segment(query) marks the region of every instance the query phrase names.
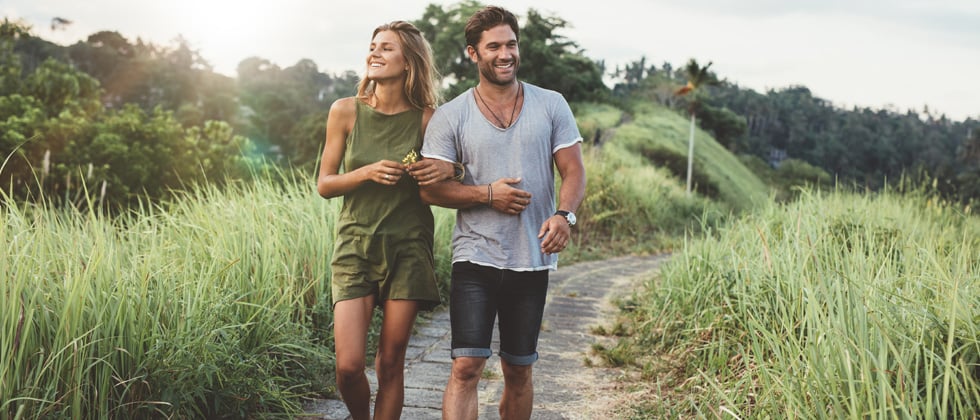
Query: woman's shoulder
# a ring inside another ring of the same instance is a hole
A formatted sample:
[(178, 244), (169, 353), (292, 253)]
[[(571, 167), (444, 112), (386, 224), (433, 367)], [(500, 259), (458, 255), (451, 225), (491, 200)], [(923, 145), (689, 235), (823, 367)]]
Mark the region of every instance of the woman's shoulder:
[(353, 113), (356, 107), (357, 101), (358, 103), (358, 98), (352, 96), (336, 99), (332, 104), (330, 109), (332, 113), (335, 110), (342, 112), (349, 112)]
[(352, 122), (356, 117), (357, 113), (356, 109), (359, 99), (352, 96), (350, 97), (346, 97), (335, 100), (332, 104), (329, 111), (330, 117)]

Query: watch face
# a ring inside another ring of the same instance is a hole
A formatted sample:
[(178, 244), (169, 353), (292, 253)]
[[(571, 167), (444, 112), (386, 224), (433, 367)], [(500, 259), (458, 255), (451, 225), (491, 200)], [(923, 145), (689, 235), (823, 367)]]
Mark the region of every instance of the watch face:
[(569, 225), (575, 225), (577, 220), (575, 214), (571, 212), (567, 212), (569, 213), (566, 216), (567, 222), (568, 220)]

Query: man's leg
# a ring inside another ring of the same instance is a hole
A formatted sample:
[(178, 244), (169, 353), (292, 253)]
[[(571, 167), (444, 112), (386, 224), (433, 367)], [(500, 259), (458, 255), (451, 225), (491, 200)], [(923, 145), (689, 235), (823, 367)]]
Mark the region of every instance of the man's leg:
[(479, 411), (477, 387), (481, 378), (487, 359), (482, 357), (458, 357), (453, 360), (450, 377), (443, 398), (443, 419), (450, 420), (477, 420)]
[(501, 364), (503, 372), (505, 384), (503, 394), (500, 402), (499, 411), (501, 420), (523, 420), (530, 419), (533, 403), (533, 394), (532, 365), (512, 365), (501, 359)]
[(499, 311), (500, 347), (501, 364), (504, 376), (504, 390), (500, 403), (499, 412), (502, 420), (519, 419), (529, 419), (533, 408), (532, 364), (539, 358), (536, 349), (542, 321), (548, 286), (548, 271), (524, 272), (505, 271), (501, 287)]
[(452, 367), (443, 400), (443, 418), (450, 420), (476, 420), (479, 412), (477, 389), (486, 361), (492, 354), (490, 348), (496, 314), (497, 294), (499, 287), (500, 270), (481, 266), (466, 262), (458, 262), (453, 265), (452, 280), (450, 294), (450, 319), (452, 330)]

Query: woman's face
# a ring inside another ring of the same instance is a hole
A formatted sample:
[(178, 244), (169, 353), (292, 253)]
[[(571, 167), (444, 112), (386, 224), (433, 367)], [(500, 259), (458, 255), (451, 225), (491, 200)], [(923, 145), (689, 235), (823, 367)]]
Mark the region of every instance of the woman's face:
[(404, 56), (401, 43), (399, 38), (395, 32), (389, 30), (385, 30), (376, 34), (370, 45), (369, 53), (367, 59), (367, 78), (376, 81), (387, 79), (391, 79), (404, 78), (407, 73), (408, 67), (407, 61)]

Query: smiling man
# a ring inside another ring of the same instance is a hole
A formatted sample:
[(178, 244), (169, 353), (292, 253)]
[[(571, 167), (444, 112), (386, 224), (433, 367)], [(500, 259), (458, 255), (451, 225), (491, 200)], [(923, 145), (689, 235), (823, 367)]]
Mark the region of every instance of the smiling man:
[[(529, 419), (533, 402), (532, 364), (539, 358), (536, 349), (547, 292), (549, 270), (557, 269), (557, 254), (567, 246), (576, 211), (585, 194), (585, 171), (581, 154), (581, 138), (571, 111), (561, 94), (517, 80), (520, 61), (517, 17), (505, 9), (490, 6), (478, 11), (468, 21), (465, 30), (468, 54), (479, 70), (479, 84), (436, 110), (427, 128), (422, 150), (423, 157), (461, 162), (465, 169), (461, 182), (453, 180), (419, 188), (424, 202), (458, 209), (453, 239), (453, 264), (450, 300), (453, 364), (443, 402), (444, 419), (476, 419), (478, 414), (477, 386), (491, 350), (494, 321), (498, 320), (501, 362), (505, 383), (499, 411), (502, 419)], [(563, 179), (555, 205), (555, 166)]]

